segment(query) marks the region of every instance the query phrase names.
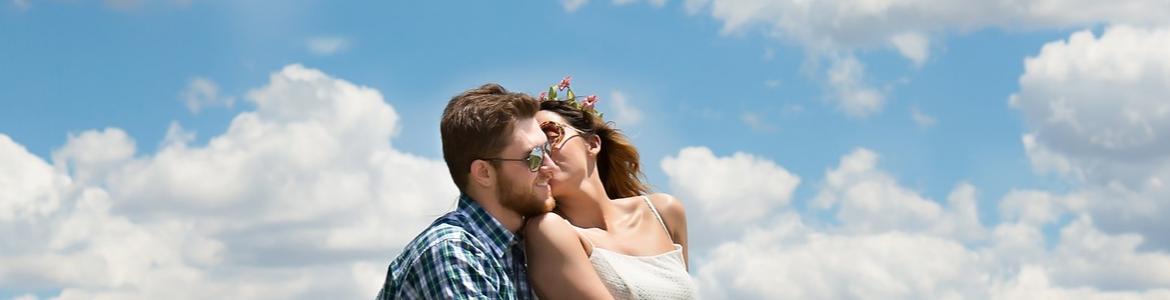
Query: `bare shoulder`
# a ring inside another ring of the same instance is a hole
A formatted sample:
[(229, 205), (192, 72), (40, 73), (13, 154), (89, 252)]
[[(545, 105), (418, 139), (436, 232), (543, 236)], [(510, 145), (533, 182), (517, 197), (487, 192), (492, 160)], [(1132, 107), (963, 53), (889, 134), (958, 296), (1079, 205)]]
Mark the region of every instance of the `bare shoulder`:
[(651, 201), (662, 216), (667, 219), (680, 220), (685, 222), (685, 208), (682, 202), (677, 198), (669, 194), (663, 193), (656, 193), (649, 195)]
[(534, 217), (527, 218), (524, 228), (525, 235), (527, 239), (544, 237), (544, 238), (560, 236), (572, 236), (576, 235), (575, 231), (563, 217), (555, 213), (548, 212)]

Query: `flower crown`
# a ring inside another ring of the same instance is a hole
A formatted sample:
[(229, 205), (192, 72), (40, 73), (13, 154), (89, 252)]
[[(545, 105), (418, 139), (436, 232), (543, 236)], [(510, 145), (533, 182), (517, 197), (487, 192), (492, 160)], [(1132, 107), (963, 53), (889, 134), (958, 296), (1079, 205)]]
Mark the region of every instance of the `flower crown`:
[[(539, 101), (563, 101), (575, 108), (593, 115), (601, 119), (604, 115), (594, 108), (596, 104), (600, 99), (595, 95), (583, 96), (584, 100), (577, 102), (578, 98), (572, 90), (570, 86), (571, 76), (565, 76), (558, 84), (550, 85), (547, 91), (539, 94)], [(566, 98), (562, 99), (559, 96), (558, 91), (566, 91)]]

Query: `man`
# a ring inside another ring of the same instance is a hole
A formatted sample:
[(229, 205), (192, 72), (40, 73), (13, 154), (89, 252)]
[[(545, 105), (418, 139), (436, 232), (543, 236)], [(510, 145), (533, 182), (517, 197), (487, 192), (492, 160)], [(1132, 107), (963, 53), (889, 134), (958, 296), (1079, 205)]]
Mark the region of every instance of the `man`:
[(498, 84), (487, 84), (456, 96), (449, 101), (441, 117), (440, 126), (443, 155), (453, 180), (461, 193), (456, 210), (439, 218), (407, 245), (401, 254), (389, 265), (387, 277), (377, 299), (532, 299), (533, 295), (528, 282), (522, 241), (517, 234), (527, 216), (534, 216), (550, 211), (554, 205), (548, 183), (553, 164), (547, 160), (547, 139), (533, 118), (540, 107), (537, 100), (526, 94), (509, 92)]

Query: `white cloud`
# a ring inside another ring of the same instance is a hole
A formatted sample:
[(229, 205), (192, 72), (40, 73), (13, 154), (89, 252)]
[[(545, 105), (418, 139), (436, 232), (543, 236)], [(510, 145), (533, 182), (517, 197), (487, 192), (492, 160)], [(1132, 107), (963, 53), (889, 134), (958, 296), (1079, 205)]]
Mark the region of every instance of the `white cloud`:
[(1135, 292), (1131, 291), (1102, 291), (1098, 289), (1084, 287), (1076, 288), (1063, 288), (1052, 284), (1047, 273), (1042, 267), (1031, 265), (1026, 265), (1021, 267), (1017, 275), (1009, 280), (999, 281), (991, 286), (991, 299), (1012, 300), (1051, 299), (1110, 299), (1114, 300), (1125, 299), (1170, 299), (1170, 290), (1156, 290)]
[(195, 77), (181, 93), (179, 97), (185, 104), (192, 113), (199, 113), (202, 109), (210, 107), (231, 107), (235, 100), (233, 97), (225, 96), (221, 96), (218, 85), (213, 81), (207, 78), (201, 77)]
[(661, 162), (662, 168), (669, 177), (670, 190), (685, 203), (698, 208), (689, 211), (701, 213), (703, 218), (688, 218), (692, 220), (706, 220), (713, 227), (729, 228), (727, 224), (747, 224), (758, 220), (787, 206), (791, 200), (795, 189), (802, 179), (769, 160), (745, 153), (739, 152), (723, 157), (717, 157), (706, 147), (688, 147), (679, 151), (677, 155), (664, 158)]
[[(1166, 299), (1170, 294), (1170, 253), (1141, 250), (1142, 236), (1134, 234), (1111, 235), (1097, 230), (1090, 216), (1073, 211), (1086, 200), (1081, 194), (1055, 195), (1040, 191), (1013, 191), (999, 201), (1002, 219), (988, 235), (978, 219), (976, 187), (962, 182), (951, 192), (944, 207), (900, 185), (886, 172), (876, 167), (878, 154), (863, 149), (844, 155), (838, 168), (827, 171), (820, 195), (812, 205), (838, 207), (838, 213), (829, 220), (807, 221), (790, 209), (777, 210), (766, 222), (753, 223), (738, 235), (707, 251), (697, 251), (698, 265), (692, 269), (706, 299), (854, 299), (859, 298), (916, 299)], [(1061, 235), (1047, 242), (1042, 227), (1059, 225), (1058, 219), (1071, 216), (1075, 221), (1060, 226)], [(692, 238), (695, 243), (706, 237)]]
[(22, 11), (26, 11), (30, 8), (31, 4), (30, 4), (29, 0), (12, 0), (12, 4), (18, 9)]
[[(915, 0), (831, 1), (765, 0), (743, 1), (715, 0), (709, 5), (711, 16), (724, 22), (723, 31), (727, 33), (743, 31), (750, 27), (761, 26), (771, 31), (773, 36), (792, 41), (814, 50), (848, 50), (890, 44), (907, 58), (917, 62), (928, 57), (926, 33), (939, 32), (960, 32), (992, 27), (1043, 28), (1063, 28), (1104, 23), (1124, 23), (1150, 25), (1170, 23), (1170, 3), (1158, 0), (1131, 0), (1108, 2), (1081, 0), (1066, 1), (1044, 0), (1023, 3), (1003, 1)], [(691, 7), (702, 7), (705, 1), (696, 1)]]
[(613, 106), (616, 111), (616, 115), (613, 120), (619, 125), (626, 126), (636, 125), (640, 123), (643, 117), (641, 110), (631, 104), (626, 96), (623, 92), (615, 90), (611, 92), (610, 97), (613, 101), (614, 106)]
[(570, 13), (575, 11), (588, 2), (588, 0), (561, 0), (561, 3), (565, 11)]
[(828, 1), (787, 0), (688, 0), (684, 2), (685, 11), (692, 15), (704, 13), (723, 23), (721, 33), (726, 34), (740, 34), (762, 28), (767, 35), (803, 48), (811, 60), (829, 59), (830, 64), (829, 79), (834, 89), (834, 97), (848, 115), (863, 116), (878, 112), (885, 102), (883, 92), (862, 83), (864, 63), (836, 57), (852, 55), (859, 50), (892, 48), (915, 65), (920, 66), (930, 59), (932, 38), (943, 39), (949, 34), (962, 33), (989, 28), (1038, 29), (1063, 29), (1106, 24), (1133, 24), (1139, 26), (1160, 26), (1170, 24), (1170, 2), (1159, 0), (1127, 0), (1106, 2), (1087, 0), (982, 1), (946, 0), (872, 0)]
[(118, 128), (72, 134), (66, 145), (54, 152), (54, 168), (1, 134), (0, 138), (0, 233), (7, 238), (0, 240), (0, 279), (8, 290), (61, 290), (58, 299), (205, 299), (209, 298), (268, 299), (372, 298), (384, 277), (384, 267), (402, 246), (435, 217), (452, 207), (456, 193), (442, 162), (396, 151), (388, 143), (398, 130), (397, 114), (378, 91), (333, 78), (317, 70), (291, 65), (273, 74), (268, 84), (250, 92), (247, 99), (258, 109), (237, 115), (225, 133), (212, 137), (206, 145), (191, 145), (192, 135), (173, 123), (157, 152), (135, 155), (134, 141)]
[(767, 226), (748, 230), (740, 240), (723, 244), (712, 251), (713, 255), (696, 272), (704, 298), (719, 299), (858, 299), (866, 298), (885, 299), (938, 299), (979, 298), (980, 287), (986, 279), (974, 275), (983, 273), (979, 254), (954, 241), (942, 238), (893, 232), (857, 236), (829, 234), (817, 231), (790, 217)]
[(1135, 186), (1154, 173), (1156, 167), (1165, 167), (1170, 154), (1170, 102), (1165, 101), (1170, 91), (1170, 56), (1165, 55), (1165, 49), (1170, 48), (1170, 30), (1145, 30), (1121, 26), (1109, 27), (1098, 39), (1089, 31), (1075, 32), (1068, 40), (1048, 43), (1037, 56), (1028, 58), (1025, 63), (1025, 72), (1020, 78), (1020, 91), (1011, 97), (1011, 105), (1022, 112), (1031, 130), (1031, 138), (1036, 145), (1068, 160), (1071, 164), (1066, 172), (1080, 172), (1098, 182), (1112, 178), (1119, 178)]
[(306, 46), (311, 53), (316, 55), (327, 56), (336, 54), (349, 48), (351, 43), (348, 39), (341, 37), (313, 37), (306, 40)]
[(52, 153), (52, 157), (55, 165), (62, 173), (67, 173), (72, 170), (73, 179), (80, 182), (91, 183), (94, 179), (103, 178), (113, 169), (123, 164), (135, 155), (135, 143), (123, 130), (115, 128), (107, 128), (101, 131), (86, 131), (78, 135), (70, 134), (66, 144)]
[(11, 221), (44, 216), (58, 209), (60, 205), (61, 188), (70, 182), (69, 178), (54, 172), (53, 168), (28, 151), (25, 147), (15, 142), (7, 135), (0, 133), (0, 224)]
[(1060, 262), (1050, 266), (1052, 276), (1061, 281), (1075, 286), (1084, 285), (1092, 285), (1113, 290), (1128, 290), (1170, 287), (1170, 256), (1164, 252), (1154, 253), (1138, 251), (1138, 247), (1143, 241), (1143, 236), (1135, 234), (1108, 235), (1096, 229), (1090, 217), (1082, 216), (1063, 228), (1060, 235), (1061, 243), (1053, 252)]
[(877, 168), (878, 155), (867, 149), (857, 149), (841, 159), (839, 168), (827, 171), (825, 182), (813, 203), (816, 207), (836, 210), (836, 216), (844, 228), (852, 232), (883, 232), (892, 230), (927, 233), (970, 240), (980, 239), (987, 234), (979, 221), (975, 203), (975, 188), (968, 184), (959, 184), (948, 198), (949, 207), (945, 208), (936, 202), (925, 198), (917, 193), (898, 184), (893, 176)]
[(917, 66), (922, 66), (928, 58), (929, 52), (929, 40), (924, 35), (916, 33), (905, 33), (895, 35), (890, 38), (890, 43), (897, 49), (900, 54), (909, 59)]
[(935, 118), (920, 111), (918, 108), (915, 107), (911, 109), (911, 117), (914, 122), (921, 128), (925, 128), (930, 127), (936, 124), (937, 122)]
[(1025, 72), (1019, 78), (1020, 90), (1011, 96), (1010, 105), (1022, 113), (1028, 132), (1021, 137), (1024, 148), (1035, 170), (1059, 174), (1079, 184), (1090, 199), (1112, 199), (1108, 201), (1087, 201), (1084, 207), (1104, 229), (1114, 232), (1143, 232), (1159, 248), (1170, 249), (1170, 237), (1160, 233), (1170, 231), (1170, 221), (1162, 217), (1170, 213), (1170, 190), (1164, 184), (1170, 181), (1170, 103), (1165, 100), (1170, 93), (1170, 57), (1165, 54), (1170, 47), (1170, 29), (1143, 29), (1126, 26), (1109, 26), (1098, 36), (1087, 30), (1074, 33), (1066, 40), (1047, 43), (1038, 54), (1025, 60)]
[(852, 117), (866, 117), (881, 111), (885, 101), (885, 96), (881, 91), (877, 90), (865, 83), (865, 68), (854, 56), (847, 56), (843, 58), (835, 58), (832, 63), (833, 64), (827, 72), (828, 80), (834, 94), (831, 98), (843, 112)]

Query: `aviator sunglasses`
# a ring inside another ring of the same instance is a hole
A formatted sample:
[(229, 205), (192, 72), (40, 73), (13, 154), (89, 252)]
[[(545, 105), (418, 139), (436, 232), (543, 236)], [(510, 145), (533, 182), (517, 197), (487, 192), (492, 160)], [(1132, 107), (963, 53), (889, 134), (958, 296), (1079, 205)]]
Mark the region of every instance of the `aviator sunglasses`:
[(532, 172), (536, 172), (542, 166), (546, 152), (548, 152), (548, 142), (532, 149), (525, 158), (518, 158), (514, 159), (510, 158), (481, 158), (481, 160), (494, 161), (517, 161), (526, 163), (529, 171)]
[[(540, 128), (545, 134), (548, 140), (548, 144), (550, 145), (550, 150), (555, 151), (560, 150), (571, 139), (585, 134), (585, 132), (567, 125), (551, 121), (545, 121), (540, 124)], [(565, 136), (566, 128), (576, 131), (578, 134), (567, 137)]]

